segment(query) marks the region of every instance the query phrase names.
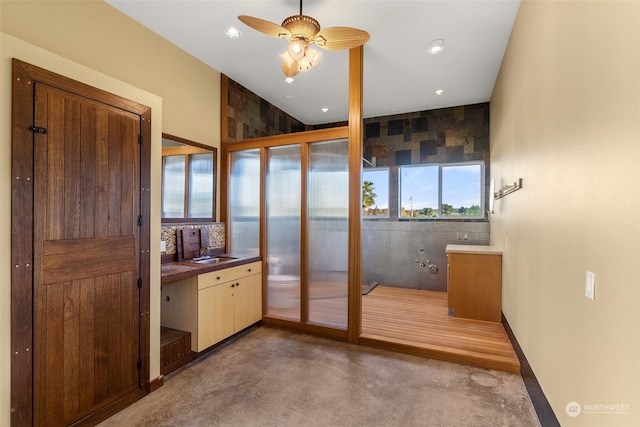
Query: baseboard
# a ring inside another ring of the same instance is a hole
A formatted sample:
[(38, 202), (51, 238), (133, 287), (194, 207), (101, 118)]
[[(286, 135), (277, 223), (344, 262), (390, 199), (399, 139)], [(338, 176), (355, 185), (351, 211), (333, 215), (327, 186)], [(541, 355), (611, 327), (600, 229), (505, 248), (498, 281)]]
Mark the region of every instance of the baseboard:
[(541, 387), (517, 340), (506, 319), (502, 313), (502, 322), (509, 338), (520, 361), (521, 367), (521, 374), (522, 378), (535, 410), (541, 425), (547, 427), (560, 427), (560, 424), (547, 399), (543, 392)]
[(163, 386), (163, 381), (164, 377), (165, 376), (161, 375), (160, 376), (150, 382), (149, 388), (149, 392), (153, 392)]

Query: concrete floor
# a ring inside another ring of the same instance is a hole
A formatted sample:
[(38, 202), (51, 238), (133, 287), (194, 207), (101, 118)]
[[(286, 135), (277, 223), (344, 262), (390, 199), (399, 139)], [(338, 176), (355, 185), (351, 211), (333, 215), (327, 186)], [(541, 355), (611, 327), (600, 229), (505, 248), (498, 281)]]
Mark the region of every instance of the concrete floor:
[(100, 426), (326, 426), (512, 426), (523, 427), (540, 425), (520, 375), (378, 350), (270, 328), (258, 327), (240, 338), (167, 376), (162, 387), (104, 422)]

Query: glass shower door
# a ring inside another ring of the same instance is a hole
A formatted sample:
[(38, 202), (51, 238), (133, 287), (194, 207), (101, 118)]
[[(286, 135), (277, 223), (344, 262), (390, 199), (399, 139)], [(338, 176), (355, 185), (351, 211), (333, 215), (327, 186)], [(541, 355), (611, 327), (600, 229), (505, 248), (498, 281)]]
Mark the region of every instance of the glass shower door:
[(229, 212), (230, 236), (229, 249), (231, 253), (259, 255), (260, 240), (260, 149), (255, 149), (231, 152), (230, 165), (229, 192)]
[(348, 179), (348, 140), (342, 140), (313, 143), (309, 145), (309, 157), (307, 195), (307, 226), (308, 238), (307, 259), (308, 269), (307, 273), (308, 283), (308, 322), (347, 329), (348, 311), (348, 210), (349, 206)]
[(300, 144), (267, 148), (266, 201), (266, 291), (267, 314), (300, 321), (301, 316), (301, 270), (300, 265), (301, 251), (301, 147)]

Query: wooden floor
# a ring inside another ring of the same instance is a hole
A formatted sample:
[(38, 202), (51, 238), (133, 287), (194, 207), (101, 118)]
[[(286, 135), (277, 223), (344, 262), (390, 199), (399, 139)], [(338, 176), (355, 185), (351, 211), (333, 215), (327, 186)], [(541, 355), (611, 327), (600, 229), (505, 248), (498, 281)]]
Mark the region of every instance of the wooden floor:
[(478, 366), (513, 373), (520, 373), (520, 363), (502, 324), (448, 316), (447, 297), (446, 292), (437, 292), (378, 286), (362, 297), (362, 333), (359, 339), (360, 344), (411, 354)]

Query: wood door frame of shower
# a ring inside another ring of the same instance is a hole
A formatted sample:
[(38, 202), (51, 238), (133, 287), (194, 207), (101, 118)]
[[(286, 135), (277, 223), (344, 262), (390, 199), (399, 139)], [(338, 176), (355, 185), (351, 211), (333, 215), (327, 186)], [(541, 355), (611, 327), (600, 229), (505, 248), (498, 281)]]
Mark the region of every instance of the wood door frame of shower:
[[(361, 214), (361, 189), (363, 129), (363, 111), (362, 107), (363, 93), (363, 45), (349, 50), (349, 89), (348, 126), (281, 135), (234, 142), (228, 142), (228, 119), (227, 115), (228, 91), (228, 77), (221, 73), (221, 130), (220, 199), (220, 222), (228, 223), (228, 209), (229, 157), (231, 152), (240, 150), (260, 148), (261, 164), (261, 178), (265, 175), (265, 166), (266, 148), (276, 146), (298, 144), (347, 138), (349, 149), (348, 161), (349, 169), (348, 250), (348, 317), (346, 330), (299, 322), (295, 322), (265, 316), (266, 310), (265, 301), (263, 297), (263, 324), (269, 325), (349, 342), (357, 344), (362, 328), (362, 285)], [(260, 204), (260, 253), (266, 252), (265, 226), (264, 179), (261, 179)], [(307, 256), (305, 250), (301, 254), (301, 266), (306, 272)], [(303, 288), (301, 297), (306, 301), (306, 289)], [(306, 228), (305, 218), (301, 218), (302, 227)], [(263, 271), (266, 271), (266, 260), (263, 258)], [(267, 280), (263, 274), (263, 291)], [(228, 243), (229, 235), (227, 226), (226, 238)], [(306, 229), (301, 234), (306, 237)]]

